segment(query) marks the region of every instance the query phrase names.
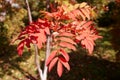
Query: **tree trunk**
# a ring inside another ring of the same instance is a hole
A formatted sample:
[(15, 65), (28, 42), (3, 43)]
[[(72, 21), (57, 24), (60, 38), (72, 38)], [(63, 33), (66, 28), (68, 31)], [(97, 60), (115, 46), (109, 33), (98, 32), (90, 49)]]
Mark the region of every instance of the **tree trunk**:
[[(47, 80), (47, 73), (48, 69), (46, 65), (47, 58), (49, 57), (51, 48), (50, 49), (50, 45), (52, 38), (51, 40), (51, 35), (48, 35), (47, 38), (46, 52), (46, 56), (44, 66), (44, 70), (42, 70), (40, 65), (38, 52), (38, 48), (36, 44), (34, 44), (35, 52), (35, 62), (37, 67), (38, 73), (39, 71), (40, 80)], [(26, 2), (28, 13), (29, 19), (29, 23), (32, 23), (32, 18), (30, 9), (28, 0), (26, 0)], [(48, 12), (49, 8), (49, 4), (50, 0), (46, 0), (46, 9)]]
[[(44, 80), (44, 79), (42, 79), (43, 78), (42, 69), (40, 68), (39, 55), (38, 55), (38, 48), (36, 44), (34, 44), (34, 48), (35, 48), (35, 63), (36, 63), (37, 69), (38, 70), (39, 74), (41, 80)], [(28, 0), (26, 0), (27, 10), (28, 11), (28, 16), (29, 16), (28, 18), (29, 18), (29, 23), (32, 23), (32, 15), (31, 15), (31, 11), (30, 11), (29, 3)], [(45, 79), (45, 80), (47, 80)]]

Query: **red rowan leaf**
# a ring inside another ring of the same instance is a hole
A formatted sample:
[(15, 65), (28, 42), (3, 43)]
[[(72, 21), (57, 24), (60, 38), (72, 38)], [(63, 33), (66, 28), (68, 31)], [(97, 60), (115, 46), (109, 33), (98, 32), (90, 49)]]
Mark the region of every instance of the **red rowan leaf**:
[(78, 30), (82, 29), (82, 26), (87, 22), (85, 21), (78, 22), (78, 20), (76, 23), (77, 27), (76, 25), (76, 30)]
[[(42, 43), (45, 43), (46, 42), (46, 35), (45, 32), (42, 30), (40, 31), (40, 33), (38, 37), (41, 38), (39, 39)], [(41, 40), (40, 39), (41, 39)]]
[(31, 43), (36, 44), (37, 42), (37, 36), (35, 36), (31, 34), (30, 37)]
[(37, 36), (37, 45), (40, 50), (42, 46), (41, 38), (39, 37), (40, 35), (40, 33), (36, 33), (35, 35)]
[(39, 11), (45, 15), (45, 19), (46, 17), (48, 19), (53, 17), (53, 14), (50, 13), (46, 11)]
[(92, 17), (91, 13), (92, 15), (92, 8), (89, 6), (85, 6), (85, 9), (87, 13), (88, 13), (90, 17)]
[(80, 35), (76, 36), (76, 39), (80, 41), (80, 40), (84, 39), (85, 36), (83, 35)]
[(55, 51), (52, 51), (46, 62), (46, 64), (47, 66), (56, 55), (57, 54), (57, 50), (53, 50)]
[(92, 54), (94, 47), (93, 41), (92, 43), (90, 40), (85, 39), (81, 41), (81, 44), (85, 46), (86, 49), (88, 49), (89, 54)]
[(25, 35), (20, 34), (17, 39), (21, 40), (24, 39), (25, 39)]
[(60, 52), (67, 62), (68, 60), (69, 62), (69, 57), (68, 53), (67, 53), (62, 49), (60, 49)]
[(17, 49), (18, 55), (22, 56), (21, 55), (23, 54), (24, 42), (26, 41), (22, 40), (24, 41), (21, 41), (18, 45)]
[(38, 48), (41, 49), (42, 47), (42, 42), (39, 40), (37, 43)]
[(61, 62), (65, 68), (69, 71), (70, 71), (70, 64), (69, 66), (68, 62), (65, 62), (61, 61)]
[(64, 37), (59, 37), (58, 40), (64, 41), (75, 45), (77, 44), (70, 38)]
[(88, 50), (89, 54), (92, 54), (94, 47), (94, 43), (93, 45), (91, 41), (88, 41), (88, 46), (89, 44)]
[(51, 12), (56, 12), (57, 10), (57, 6), (53, 4), (50, 4)]
[(49, 35), (50, 35), (50, 31), (48, 27), (46, 27), (45, 30), (46, 34)]
[(90, 43), (91, 41), (91, 44), (95, 45), (94, 40), (92, 37), (87, 37), (87, 39)]
[(85, 17), (79, 9), (74, 9), (76, 10), (73, 10), (69, 13), (68, 14), (69, 18), (73, 20), (76, 20), (80, 17), (82, 17), (83, 20), (85, 20)]
[(61, 76), (63, 72), (63, 67), (61, 62), (59, 61), (58, 60), (57, 68), (57, 72), (59, 77), (61, 77)]
[(72, 14), (70, 16), (71, 18), (76, 20), (76, 17), (80, 16), (79, 15), (79, 10), (75, 10), (71, 11)]
[(76, 50), (76, 47), (72, 44), (65, 42), (61, 42), (58, 44), (62, 47), (67, 48), (74, 50)]
[(79, 7), (82, 8), (86, 6), (88, 4), (86, 2), (82, 2)]
[(58, 60), (58, 57), (56, 57), (50, 62), (49, 67), (49, 73), (51, 70), (55, 65)]
[(30, 47), (31, 40), (27, 39), (25, 39), (25, 44), (27, 48), (31, 48)]
[(73, 20), (76, 20), (76, 17), (73, 12), (75, 11), (72, 11), (72, 12), (68, 14), (69, 18)]
[(43, 46), (41, 45), (46, 42), (46, 37), (45, 33), (43, 29), (42, 30), (41, 28), (40, 33), (36, 33), (35, 36), (39, 37), (37, 39), (37, 45), (39, 49)]
[(81, 11), (78, 11), (78, 12), (84, 22), (86, 19), (86, 17), (81, 10), (82, 9), (78, 9)]
[(92, 53), (91, 52), (91, 49), (90, 51), (91, 47), (91, 46), (87, 40), (88, 39), (84, 39), (84, 43), (87, 50), (88, 48), (88, 52)]
[(60, 55), (58, 56), (59, 60), (60, 60), (64, 62), (69, 62), (62, 56), (64, 55)]
[(104, 37), (97, 35), (95, 35), (91, 38), (94, 40), (95, 40), (99, 38), (100, 38), (100, 39)]
[(87, 28), (92, 24), (94, 23), (91, 21), (89, 21), (82, 25), (83, 28)]
[(63, 32), (58, 35), (61, 36), (71, 37), (75, 36), (71, 33), (65, 32)]
[(39, 18), (37, 21), (40, 23), (45, 23), (45, 20), (43, 20)]
[(39, 26), (35, 28), (44, 29), (47, 27), (50, 27), (49, 21), (47, 20), (38, 19), (38, 20), (35, 24), (35, 25)]
[(67, 70), (70, 70), (70, 67), (68, 63), (69, 60), (66, 60), (63, 56), (59, 56), (59, 59), (61, 63), (62, 63), (65, 68), (67, 68)]
[(83, 8), (81, 10), (85, 16), (86, 16), (89, 21), (90, 19), (90, 14), (85, 10), (87, 9)]
[(62, 15), (61, 18), (61, 20), (69, 20), (70, 19), (69, 16), (66, 15)]

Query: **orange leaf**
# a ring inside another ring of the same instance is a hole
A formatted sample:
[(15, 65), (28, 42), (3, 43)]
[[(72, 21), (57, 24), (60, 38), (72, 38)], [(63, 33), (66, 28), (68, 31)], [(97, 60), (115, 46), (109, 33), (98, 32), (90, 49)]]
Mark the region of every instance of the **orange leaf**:
[(39, 49), (43, 46), (41, 45), (46, 42), (46, 37), (45, 33), (43, 29), (42, 30), (41, 28), (40, 33), (36, 33), (33, 35), (38, 37), (37, 40), (37, 45)]
[(54, 66), (58, 60), (58, 57), (55, 58), (50, 62), (49, 67), (49, 73), (51, 70)]
[(69, 71), (70, 69), (70, 64), (69, 66), (68, 62), (65, 62), (61, 61), (61, 62), (65, 68)]
[(45, 11), (39, 11), (45, 15), (45, 19), (46, 17), (48, 19), (53, 17), (53, 14)]
[(94, 45), (92, 41), (88, 40), (87, 39), (88, 43), (88, 50), (89, 54), (92, 54), (94, 47)]
[(57, 39), (63, 41), (64, 41), (75, 45), (77, 44), (71, 39), (66, 37), (61, 37)]
[(79, 7), (82, 8), (86, 6), (88, 4), (86, 2), (82, 2)]
[(48, 27), (46, 27), (45, 30), (46, 34), (49, 35), (50, 35), (50, 31)]
[(18, 44), (17, 50), (19, 55), (21, 56), (23, 52), (24, 44), (24, 40), (22, 41)]
[(60, 46), (66, 48), (73, 49), (71, 50), (76, 50), (75, 46), (72, 44), (66, 42), (63, 42), (59, 43)]
[(78, 40), (81, 40), (85, 38), (85, 36), (83, 35), (80, 35), (76, 36), (77, 41)]
[(57, 72), (59, 77), (61, 77), (61, 76), (63, 72), (63, 67), (61, 62), (59, 61), (58, 60), (57, 68)]
[(89, 21), (90, 19), (90, 14), (85, 10), (87, 9), (83, 8), (81, 10), (87, 18)]
[(38, 35), (40, 34), (38, 33), (36, 33), (36, 36), (38, 37), (37, 40), (37, 45), (40, 50), (42, 46), (41, 38), (37, 36)]
[(86, 17), (81, 10), (80, 8), (79, 14), (83, 20), (84, 22), (86, 19)]
[(47, 42), (46, 41), (46, 35), (43, 29), (41, 29), (40, 32), (39, 36), (38, 34), (39, 40), (43, 43)]
[(47, 60), (46, 64), (47, 66), (56, 55), (57, 51), (57, 50), (54, 50), (54, 52), (53, 50)]
[(104, 37), (97, 35), (95, 35), (91, 38), (94, 40), (95, 40), (99, 38), (100, 38), (100, 39)]
[(77, 26), (76, 25), (76, 30), (78, 30), (82, 28), (82, 27), (86, 22), (87, 21), (82, 21), (80, 22), (76, 22)]
[(30, 47), (31, 40), (27, 39), (25, 39), (26, 44), (25, 42), (25, 44), (27, 48), (31, 48)]
[(62, 49), (60, 49), (61, 54), (63, 55), (66, 61), (69, 61), (69, 57), (68, 53), (67, 53)]
[(92, 24), (94, 23), (91, 21), (89, 21), (82, 25), (83, 28), (87, 28)]
[(71, 37), (75, 36), (71, 33), (65, 32), (61, 33), (58, 35), (61, 36)]
[(86, 49), (88, 49), (89, 54), (92, 54), (94, 48), (94, 44), (90, 41), (86, 39), (85, 39), (81, 41), (81, 44), (85, 46)]

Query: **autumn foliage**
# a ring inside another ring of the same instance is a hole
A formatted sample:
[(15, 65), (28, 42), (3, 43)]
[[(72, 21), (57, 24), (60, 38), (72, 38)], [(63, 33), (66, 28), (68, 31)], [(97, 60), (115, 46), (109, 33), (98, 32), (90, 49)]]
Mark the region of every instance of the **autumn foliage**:
[(99, 36), (94, 26), (95, 26), (95, 24), (92, 20), (94, 15), (92, 14), (93, 12), (93, 10), (87, 3), (83, 2), (84, 3), (74, 5), (72, 8), (68, 9), (71, 6), (64, 6), (66, 5), (58, 6), (56, 10), (54, 7), (52, 7), (51, 12), (43, 11), (40, 12), (45, 16), (42, 18), (40, 18), (36, 21), (31, 23), (22, 31), (18, 37), (18, 40), (20, 40), (20, 42), (18, 45), (17, 50), (19, 55), (21, 55), (23, 54), (23, 50), (25, 46), (30, 50), (31, 44), (36, 44), (39, 49), (44, 48), (44, 45), (46, 45), (47, 37), (47, 36), (51, 36), (52, 37), (51, 48), (51, 53), (47, 60), (46, 64), (48, 67), (48, 71), (52, 71), (51, 70), (57, 63), (57, 72), (59, 76), (61, 76), (63, 72), (64, 67), (65, 68), (68, 70), (70, 70), (69, 59), (68, 51), (72, 50), (76, 50), (76, 46), (79, 45), (88, 50), (89, 54), (92, 54), (95, 44), (95, 42), (94, 41), (99, 38), (101, 38), (101, 36)]

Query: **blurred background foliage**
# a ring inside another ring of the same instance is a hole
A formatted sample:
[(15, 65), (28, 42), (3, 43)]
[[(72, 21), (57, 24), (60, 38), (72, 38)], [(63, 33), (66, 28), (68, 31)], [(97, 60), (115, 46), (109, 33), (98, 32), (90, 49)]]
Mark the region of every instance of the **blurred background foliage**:
[[(53, 70), (49, 75), (48, 80), (120, 80), (120, 0), (55, 0), (55, 1), (60, 2), (62, 3), (60, 4), (64, 4), (68, 3), (68, 1), (74, 5), (76, 3), (86, 2), (93, 7), (96, 12), (94, 15), (96, 16), (95, 20), (99, 34), (103, 36), (103, 39), (99, 40), (96, 41), (96, 44), (94, 52), (92, 56), (88, 56), (85, 50), (80, 47), (77, 48), (79, 49), (75, 52), (70, 53), (71, 60), (70, 58), (71, 71), (69, 72), (65, 71), (62, 77), (60, 78), (56, 75), (56, 71)], [(34, 62), (34, 49), (31, 49), (31, 51), (26, 50), (25, 48), (23, 56), (19, 57), (17, 54), (16, 50), (17, 42), (13, 43), (17, 36), (24, 27), (29, 23), (25, 1), (26, 0), (0, 0), (0, 80), (38, 80), (38, 76), (36, 68)], [(41, 17), (40, 12), (40, 10), (46, 10), (45, 5), (46, 1), (44, 0), (29, 0), (31, 10), (32, 14), (33, 20), (35, 20), (40, 17)], [(43, 61), (44, 53), (40, 51), (41, 52), (40, 57)], [(51, 0), (52, 3), (54, 0)]]

